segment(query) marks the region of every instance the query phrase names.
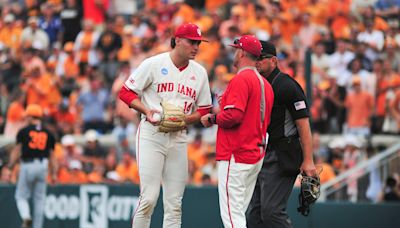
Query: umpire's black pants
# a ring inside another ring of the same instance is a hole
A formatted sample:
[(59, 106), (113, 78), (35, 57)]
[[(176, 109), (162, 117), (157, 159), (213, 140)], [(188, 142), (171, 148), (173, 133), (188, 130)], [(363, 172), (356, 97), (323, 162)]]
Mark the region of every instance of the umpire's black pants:
[(276, 154), (277, 152), (273, 150), (269, 150), (266, 155), (262, 168), (258, 176), (256, 186), (249, 206), (247, 211), (246, 218), (248, 228), (291, 228), (292, 225), (286, 211), (287, 202), (293, 188), (297, 175), (288, 176), (283, 174), (283, 173), (279, 166)]

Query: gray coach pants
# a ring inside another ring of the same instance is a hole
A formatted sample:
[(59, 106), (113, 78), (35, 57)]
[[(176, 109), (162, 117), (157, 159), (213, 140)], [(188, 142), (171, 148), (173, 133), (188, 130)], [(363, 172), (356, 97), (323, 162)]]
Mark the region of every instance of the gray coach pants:
[(264, 163), (258, 176), (256, 186), (249, 207), (248, 207), (246, 219), (248, 228), (291, 228), (292, 225), (286, 211), (287, 202), (293, 188), (297, 175), (288, 176), (283, 174), (283, 173), (279, 166), (277, 156), (275, 150), (268, 150), (264, 159)]
[[(44, 207), (46, 192), (46, 182), (48, 166), (48, 160), (46, 159), (40, 160), (36, 159), (30, 162), (21, 162), (20, 171), (16, 188), (15, 198), (16, 200), (18, 210), (22, 219), (33, 219), (33, 228), (43, 228), (43, 219)], [(33, 218), (31, 215), (29, 204), (29, 199), (33, 197)]]

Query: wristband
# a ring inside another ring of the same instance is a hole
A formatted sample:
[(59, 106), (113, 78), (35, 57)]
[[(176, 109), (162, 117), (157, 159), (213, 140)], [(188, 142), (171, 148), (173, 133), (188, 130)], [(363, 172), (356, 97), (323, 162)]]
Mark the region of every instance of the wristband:
[(213, 115), (208, 117), (208, 122), (212, 124), (216, 124), (216, 114)]

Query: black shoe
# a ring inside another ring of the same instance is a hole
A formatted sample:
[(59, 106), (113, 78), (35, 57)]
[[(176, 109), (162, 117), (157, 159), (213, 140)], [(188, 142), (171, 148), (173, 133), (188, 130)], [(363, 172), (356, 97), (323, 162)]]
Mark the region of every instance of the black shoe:
[(23, 220), (23, 222), (21, 228), (31, 228), (32, 226), (32, 219), (25, 219), (27, 220)]

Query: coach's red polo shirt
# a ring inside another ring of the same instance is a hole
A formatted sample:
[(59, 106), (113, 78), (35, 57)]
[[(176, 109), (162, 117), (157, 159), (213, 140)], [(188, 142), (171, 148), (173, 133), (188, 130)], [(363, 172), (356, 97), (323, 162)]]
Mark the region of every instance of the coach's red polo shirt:
[[(226, 90), (221, 99), (220, 106), (222, 110), (216, 117), (218, 126), (216, 152), (216, 160), (230, 160), (232, 154), (234, 155), (235, 161), (239, 163), (254, 164), (264, 157), (264, 151), (258, 146), (262, 143), (262, 139), (265, 135), (270, 121), (270, 117), (274, 99), (273, 91), (268, 81), (263, 78), (265, 98), (265, 117), (263, 125), (261, 126), (260, 106), (261, 104), (261, 93), (260, 82), (256, 74), (256, 69), (253, 67), (247, 67), (240, 70), (236, 76), (231, 80)], [(235, 123), (236, 119), (231, 116), (237, 116), (237, 112), (242, 120)], [(234, 122), (232, 127), (232, 123), (225, 123), (229, 121)]]

